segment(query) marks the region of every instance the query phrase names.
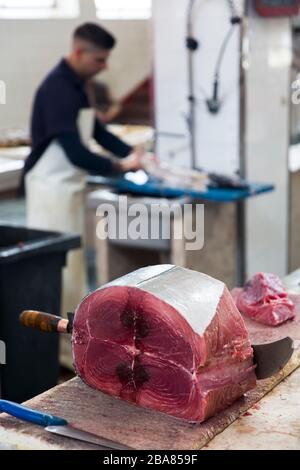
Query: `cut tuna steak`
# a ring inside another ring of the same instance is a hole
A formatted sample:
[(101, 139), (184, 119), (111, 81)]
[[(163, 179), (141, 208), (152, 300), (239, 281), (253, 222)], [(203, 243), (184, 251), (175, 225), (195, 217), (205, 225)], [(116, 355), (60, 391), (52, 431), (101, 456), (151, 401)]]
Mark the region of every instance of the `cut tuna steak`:
[(223, 283), (200, 273), (168, 265), (144, 268), (109, 284), (85, 298), (76, 311), (72, 339), (74, 362), (77, 373), (88, 385), (113, 396), (187, 420), (201, 422), (228, 406), (256, 385), (253, 361), (253, 352), (243, 320), (229, 292)]
[(238, 309), (245, 315), (249, 316), (257, 322), (272, 326), (276, 326), (295, 318), (295, 306), (288, 296), (279, 277), (274, 274), (257, 273), (251, 280), (247, 282), (244, 288), (238, 296), (236, 301)]

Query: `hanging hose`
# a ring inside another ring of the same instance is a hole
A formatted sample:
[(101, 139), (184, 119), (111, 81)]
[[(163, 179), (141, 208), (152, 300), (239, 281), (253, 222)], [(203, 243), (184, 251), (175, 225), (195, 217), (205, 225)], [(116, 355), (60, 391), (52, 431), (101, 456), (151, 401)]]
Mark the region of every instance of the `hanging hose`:
[[(187, 31), (186, 46), (188, 50), (188, 73), (189, 93), (188, 97), (189, 105), (189, 112), (187, 120), (190, 136), (191, 158), (192, 168), (196, 169), (197, 163), (196, 140), (196, 131), (195, 126), (197, 101), (196, 100), (195, 84), (194, 61), (194, 53), (199, 49), (199, 42), (194, 38), (193, 23), (193, 14), (195, 5), (197, 0), (189, 0), (187, 15)], [(222, 64), (227, 48), (234, 31), (235, 26), (241, 23), (241, 19), (238, 13), (234, 0), (226, 0), (230, 11), (230, 21), (231, 25), (230, 29), (222, 43), (218, 56), (214, 74), (213, 91), (212, 98), (206, 100), (209, 111), (214, 114), (218, 113), (221, 107), (221, 102), (219, 98), (220, 73)]]
[(230, 20), (231, 26), (222, 43), (218, 57), (215, 69), (213, 87), (213, 94), (211, 99), (207, 100), (207, 104), (209, 111), (213, 114), (217, 114), (221, 107), (221, 102), (219, 98), (220, 74), (222, 64), (228, 45), (233, 34), (235, 29), (235, 26), (241, 24), (241, 18), (238, 14), (235, 4), (233, 0), (227, 0), (228, 5), (230, 10)]

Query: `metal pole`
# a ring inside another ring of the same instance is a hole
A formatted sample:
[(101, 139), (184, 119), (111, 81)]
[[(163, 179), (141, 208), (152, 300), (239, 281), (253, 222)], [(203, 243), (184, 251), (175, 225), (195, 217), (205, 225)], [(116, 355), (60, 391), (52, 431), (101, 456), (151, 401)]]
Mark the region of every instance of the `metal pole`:
[[(240, 52), (240, 73), (241, 77), (240, 84), (240, 177), (244, 179), (246, 178), (246, 157), (245, 153), (246, 151), (245, 139), (246, 129), (246, 78), (243, 63), (243, 37), (248, 34), (248, 21), (247, 2), (245, 2), (243, 16), (244, 19), (241, 23)], [(246, 231), (246, 205), (245, 201), (240, 201), (237, 206), (237, 226), (238, 248), (237, 246), (238, 257), (237, 264), (238, 268), (237, 273), (238, 281), (237, 285), (244, 285), (247, 275), (246, 248), (247, 248)]]
[(194, 38), (193, 33), (193, 11), (194, 5), (196, 0), (190, 0), (189, 3), (187, 21), (187, 39), (186, 43), (188, 50), (188, 79), (189, 95), (188, 93), (189, 109), (188, 124), (190, 135), (191, 163), (194, 170), (197, 166), (196, 135), (196, 106), (195, 85), (194, 54), (197, 50), (199, 46), (198, 41)]

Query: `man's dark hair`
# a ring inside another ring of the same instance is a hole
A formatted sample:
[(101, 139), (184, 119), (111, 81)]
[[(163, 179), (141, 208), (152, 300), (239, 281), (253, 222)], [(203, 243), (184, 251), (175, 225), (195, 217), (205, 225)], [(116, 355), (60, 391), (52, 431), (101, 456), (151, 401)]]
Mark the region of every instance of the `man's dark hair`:
[(97, 24), (93, 23), (85, 23), (78, 27), (75, 31), (73, 35), (74, 39), (78, 39), (83, 40), (97, 47), (102, 49), (109, 50), (113, 48), (116, 44), (116, 40), (113, 35)]

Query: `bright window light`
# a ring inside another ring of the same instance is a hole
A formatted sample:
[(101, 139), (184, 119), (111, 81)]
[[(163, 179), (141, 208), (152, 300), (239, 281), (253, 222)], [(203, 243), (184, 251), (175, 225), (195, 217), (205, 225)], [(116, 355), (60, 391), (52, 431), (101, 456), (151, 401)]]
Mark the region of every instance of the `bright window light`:
[(151, 16), (151, 12), (152, 0), (95, 0), (97, 11), (97, 15), (99, 19), (149, 19)]
[(56, 4), (56, 0), (0, 0), (0, 8), (15, 9), (28, 9), (26, 8), (34, 9), (51, 8), (55, 8)]
[(13, 19), (43, 19), (56, 18), (75, 18), (79, 16), (79, 0), (0, 0), (0, 18)]

